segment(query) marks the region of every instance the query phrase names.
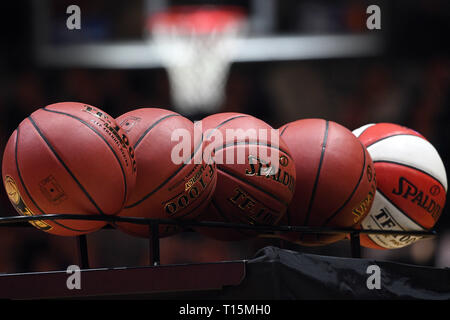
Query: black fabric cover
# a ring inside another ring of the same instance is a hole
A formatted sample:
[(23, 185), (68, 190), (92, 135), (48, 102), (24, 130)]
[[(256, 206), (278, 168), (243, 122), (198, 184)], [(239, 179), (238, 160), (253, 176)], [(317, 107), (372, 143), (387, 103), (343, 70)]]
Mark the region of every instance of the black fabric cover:
[[(444, 269), (418, 266), (382, 261), (324, 256), (301, 253), (269, 246), (262, 249), (256, 253), (255, 257), (247, 262), (247, 273), (243, 282), (237, 287), (224, 288), (217, 296), (210, 296), (210, 298), (229, 299), (278, 299), (283, 300), (300, 299), (417, 299), (450, 300), (450, 268)], [(380, 267), (381, 281), (381, 289), (367, 289), (367, 279), (371, 276), (367, 272), (368, 265), (376, 265)]]

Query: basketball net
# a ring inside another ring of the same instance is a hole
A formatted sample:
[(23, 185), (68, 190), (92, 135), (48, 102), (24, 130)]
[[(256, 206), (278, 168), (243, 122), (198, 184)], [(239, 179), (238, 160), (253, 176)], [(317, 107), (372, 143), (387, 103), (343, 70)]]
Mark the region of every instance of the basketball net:
[(178, 111), (185, 114), (204, 113), (212, 113), (219, 109), (225, 98), (225, 87), (232, 58), (237, 48), (236, 39), (243, 35), (245, 30), (245, 16), (241, 10), (234, 7), (217, 7), (184, 6), (172, 8), (165, 12), (159, 13), (150, 17), (148, 26), (158, 54), (163, 65), (167, 69), (171, 90), (172, 103)]

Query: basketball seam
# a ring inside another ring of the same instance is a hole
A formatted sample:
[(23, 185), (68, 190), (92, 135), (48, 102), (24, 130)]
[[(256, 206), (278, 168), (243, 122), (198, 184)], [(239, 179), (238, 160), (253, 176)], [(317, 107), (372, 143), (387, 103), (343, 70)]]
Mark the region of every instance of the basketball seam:
[(164, 201), (168, 202), (173, 200), (177, 198), (184, 193), (182, 192), (184, 191), (182, 191), (178, 193), (172, 197)]
[[(46, 212), (40, 208), (31, 195), (28, 190), (24, 182), (19, 168), (18, 159), (18, 153), (19, 133), (19, 128), (17, 128), (17, 133), (15, 147), (15, 162), (17, 171), (21, 184), (23, 187), (27, 195), (35, 206), (41, 213), (42, 214), (46, 214)], [(69, 230), (71, 231), (80, 232), (88, 232), (91, 230), (96, 230), (97, 228), (82, 230), (75, 229), (64, 225), (55, 220), (52, 220), (52, 222), (59, 226)]]
[[(223, 213), (219, 207), (214, 200), (213, 198), (211, 201), (211, 203), (215, 209), (216, 209), (218, 213), (227, 223), (231, 223), (231, 220), (225, 215)], [(233, 230), (235, 231), (246, 237), (252, 237), (252, 236), (246, 233), (241, 229), (240, 229), (237, 228)], [(243, 221), (241, 219), (237, 219), (241, 222)]]
[(180, 116), (179, 114), (169, 114), (171, 115), (167, 115), (161, 118), (148, 127), (144, 132), (139, 138), (135, 144), (133, 148), (136, 149), (137, 147), (148, 133), (156, 126), (163, 121), (169, 118), (173, 117)]
[(399, 162), (388, 160), (378, 160), (373, 162), (374, 164), (377, 163), (389, 163), (407, 167), (411, 169), (413, 169), (426, 175), (434, 180), (439, 184), (440, 184), (442, 188), (446, 191), (446, 189), (442, 183), (441, 181), (434, 176), (429, 173), (425, 171), (407, 164)]
[[(188, 215), (189, 215), (196, 210), (202, 205), (204, 204), (201, 201), (197, 206), (189, 211), (183, 215), (182, 215), (175, 217), (177, 219), (185, 217)], [(213, 193), (214, 189), (215, 188), (211, 188), (208, 193), (207, 198)], [(113, 225), (115, 226), (117, 225), (114, 221)], [(210, 182), (211, 184), (211, 181)], [(208, 185), (209, 187), (209, 184)]]
[(374, 141), (365, 147), (368, 148), (375, 144), (379, 142), (387, 139), (392, 137), (399, 136), (411, 136), (423, 139), (422, 137), (412, 134), (400, 133), (399, 134), (395, 134), (384, 137), (379, 139), (375, 141)]
[(70, 114), (64, 112), (43, 108), (42, 110), (53, 113), (64, 115), (76, 120), (80, 122), (86, 126), (99, 136), (105, 143), (113, 154), (117, 161), (121, 169), (122, 177), (123, 177), (124, 191), (124, 196), (122, 205), (124, 205), (128, 196), (128, 188), (126, 178), (125, 171), (120, 160), (118, 155), (116, 153), (113, 148), (108, 142), (103, 135), (85, 121), (82, 119)]
[(247, 115), (238, 115), (240, 116), (235, 116), (223, 121), (213, 129), (211, 130), (209, 135), (205, 138), (207, 139), (211, 136), (213, 132), (221, 127), (227, 123), (231, 121), (236, 119), (241, 118), (250, 117)]
[(63, 166), (82, 191), (87, 197), (92, 204), (96, 207), (100, 214), (104, 214), (103, 212), (91, 196), (75, 176), (65, 163), (57, 153), (53, 146), (52, 146), (48, 140), (43, 134), (37, 125), (34, 121), (31, 116), (28, 118), (31, 123), (41, 137), (45, 142), (55, 156), (58, 160)]
[(211, 204), (215, 207), (219, 214), (225, 221), (225, 222), (230, 223), (231, 221), (227, 216), (223, 214), (219, 208), (219, 207), (212, 198), (211, 203)]
[(273, 145), (261, 142), (255, 141), (235, 141), (235, 142), (224, 144), (213, 149), (216, 152), (220, 150), (223, 150), (230, 147), (240, 145), (250, 145), (265, 146), (282, 152), (291, 158), (292, 161), (292, 157), (289, 153), (277, 146), (273, 146)]
[(280, 132), (280, 137), (281, 137), (289, 126), (290, 125), (286, 125), (285, 128), (284, 127), (281, 133)]
[(195, 156), (195, 155), (199, 150), (203, 143), (203, 136), (202, 139), (197, 147), (191, 155), (189, 162), (185, 163), (180, 167), (171, 175), (164, 181), (158, 186), (153, 190), (142, 198), (134, 203), (124, 207), (126, 209), (128, 209), (134, 207), (138, 205), (147, 199), (152, 195), (158, 191), (179, 173), (190, 162)]
[[(177, 219), (184, 218), (187, 216), (191, 214), (204, 204), (201, 200), (196, 206), (184, 214), (176, 217)], [(207, 200), (213, 193), (214, 192), (214, 188), (210, 188), (210, 189), (206, 197)], [(208, 186), (212, 183), (212, 179), (208, 185)]]
[(356, 185), (349, 196), (346, 200), (341, 207), (340, 207), (328, 218), (327, 218), (322, 226), (326, 226), (341, 210), (345, 207), (352, 198), (356, 192), (364, 176), (364, 171), (365, 173), (367, 159), (364, 145), (358, 140), (361, 146), (363, 153), (364, 158), (362, 170), (360, 176)]
[(379, 192), (384, 198), (388, 200), (388, 202), (400, 212), (408, 219), (412, 222), (416, 224), (420, 227), (424, 229), (425, 230), (429, 230), (429, 228), (426, 228), (421, 224), (410, 217), (401, 209), (394, 203), (381, 191), (377, 188), (377, 192)]
[(369, 126), (369, 125), (361, 132), (359, 133), (358, 138), (362, 136), (363, 134), (364, 133), (370, 128), (374, 126), (376, 124), (372, 124), (372, 125)]
[(308, 223), (314, 200), (315, 202), (315, 196), (319, 179), (323, 163), (325, 153), (327, 144), (329, 127), (329, 121), (325, 119), (325, 128), (324, 137), (322, 143), (322, 149), (320, 158), (317, 172), (312, 191), (310, 199), (308, 205), (308, 207), (305, 218), (304, 225), (308, 225)]
[(218, 164), (217, 166), (217, 170), (222, 172), (236, 179), (249, 185), (267, 195), (271, 198), (275, 200), (279, 203), (283, 205), (287, 208), (289, 205), (289, 203), (285, 202), (273, 195), (269, 192), (256, 185), (252, 183), (247, 180), (243, 180), (242, 178), (235, 174), (230, 172), (229, 170), (221, 168)]

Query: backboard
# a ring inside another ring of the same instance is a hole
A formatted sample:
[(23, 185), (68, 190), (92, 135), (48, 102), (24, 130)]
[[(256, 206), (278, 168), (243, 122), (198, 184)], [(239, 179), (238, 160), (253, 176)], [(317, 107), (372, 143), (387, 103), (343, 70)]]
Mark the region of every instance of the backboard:
[(34, 2), (34, 31), (35, 49), (37, 61), (44, 66), (110, 68), (156, 68), (162, 65), (150, 35), (145, 30), (145, 22), (149, 17), (174, 5), (232, 5), (242, 7), (248, 15), (249, 26), (247, 36), (239, 40), (239, 50), (233, 58), (233, 62), (255, 62), (376, 56), (383, 52), (382, 32), (378, 30), (368, 30), (366, 26), (368, 3), (349, 1), (278, 1), (274, 0), (208, 1), (140, 0), (110, 3), (103, 1), (77, 1), (81, 14), (80, 29), (68, 29), (66, 23), (72, 11), (67, 12), (72, 1), (43, 0)]

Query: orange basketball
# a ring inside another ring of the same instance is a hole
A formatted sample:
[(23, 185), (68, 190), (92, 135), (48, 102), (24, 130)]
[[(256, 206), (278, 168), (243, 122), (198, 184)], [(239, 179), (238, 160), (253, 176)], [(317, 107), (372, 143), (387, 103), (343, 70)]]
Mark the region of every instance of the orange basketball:
[[(28, 216), (46, 214), (77, 214), (90, 215), (94, 214), (113, 215), (121, 210), (134, 186), (136, 177), (136, 168), (133, 151), (124, 132), (118, 127), (114, 119), (100, 109), (85, 104), (73, 102), (65, 102), (50, 105), (36, 111), (23, 120), (11, 136), (4, 152), (2, 169), (4, 184), (10, 200), (19, 214)], [(49, 221), (30, 222), (36, 227), (51, 234), (70, 236), (89, 233), (103, 227), (106, 223), (102, 221), (62, 220)]]
[[(202, 220), (255, 225), (276, 225), (285, 213), (294, 193), (295, 183), (295, 167), (287, 146), (280, 138), (278, 131), (261, 120), (249, 115), (237, 113), (222, 113), (208, 116), (200, 122), (205, 136), (205, 158), (211, 153), (216, 164), (218, 175), (216, 188), (210, 205), (198, 219)], [(220, 240), (239, 240), (256, 236), (256, 232), (243, 229), (196, 228), (197, 231), (207, 236)]]
[[(289, 208), (283, 224), (298, 226), (331, 227), (356, 227), (368, 213), (372, 204), (376, 188), (375, 174), (371, 157), (365, 148), (348, 129), (334, 122), (321, 119), (303, 119), (286, 124), (280, 128), (280, 134), (290, 149), (296, 166), (296, 175), (297, 186), (293, 200)], [(288, 233), (281, 237), (305, 245), (322, 245), (334, 242), (345, 238), (345, 234), (310, 234)]]
[[(215, 188), (217, 175), (214, 164), (208, 165), (201, 160), (202, 140), (201, 132), (198, 136), (194, 136), (194, 124), (188, 119), (175, 112), (157, 108), (141, 108), (124, 114), (116, 119), (119, 124), (127, 134), (135, 150), (138, 174), (135, 188), (124, 208), (118, 215), (125, 217), (139, 217), (159, 219), (194, 219), (208, 203)], [(184, 132), (188, 150), (186, 150), (187, 160), (181, 163), (174, 163), (173, 154), (181, 142), (177, 139), (172, 139), (172, 134), (177, 131)], [(134, 236), (149, 237), (150, 231), (148, 226), (128, 223), (117, 223), (116, 226), (121, 230)], [(181, 230), (173, 225), (161, 225), (159, 231), (160, 237), (168, 236), (176, 233)]]

